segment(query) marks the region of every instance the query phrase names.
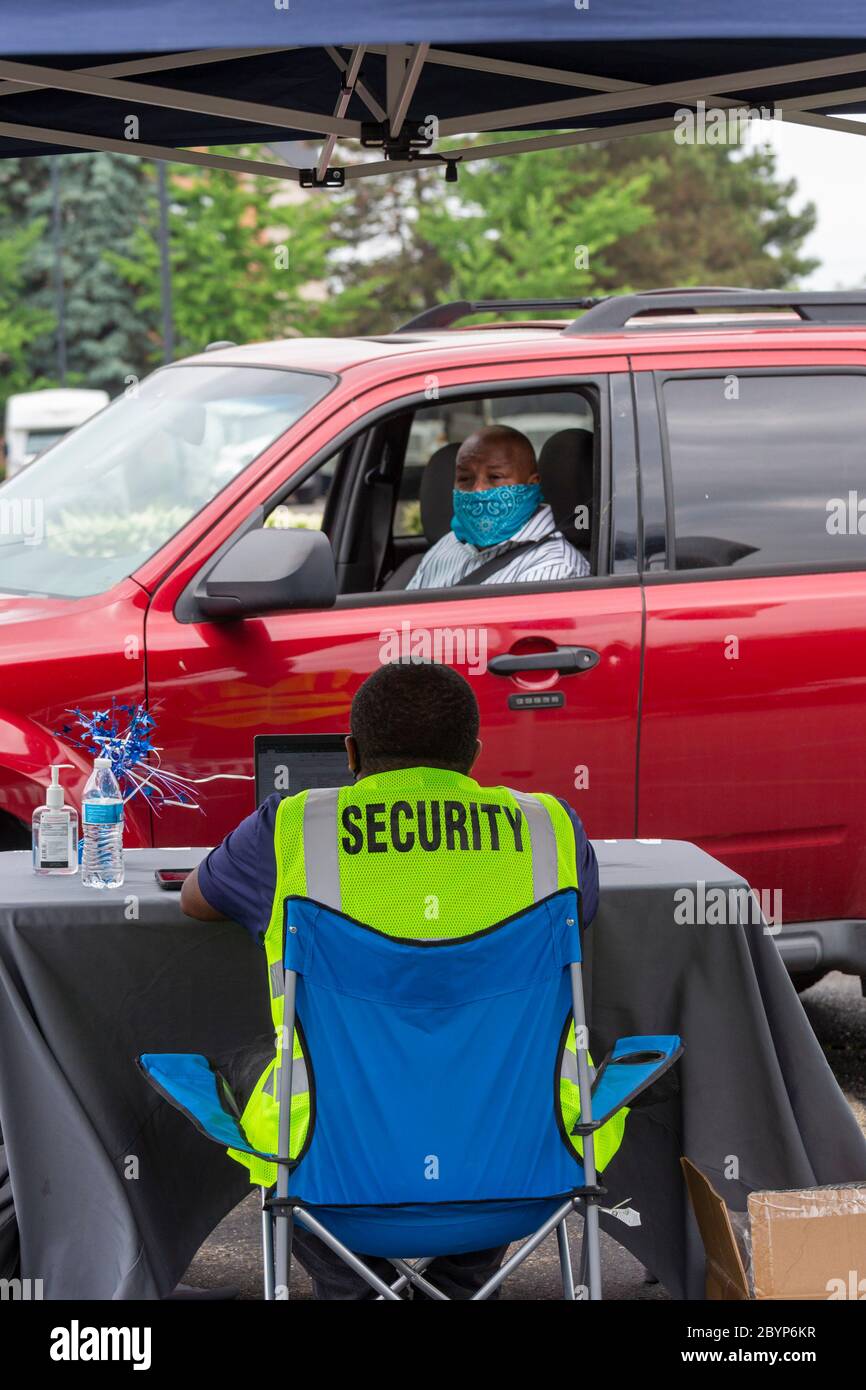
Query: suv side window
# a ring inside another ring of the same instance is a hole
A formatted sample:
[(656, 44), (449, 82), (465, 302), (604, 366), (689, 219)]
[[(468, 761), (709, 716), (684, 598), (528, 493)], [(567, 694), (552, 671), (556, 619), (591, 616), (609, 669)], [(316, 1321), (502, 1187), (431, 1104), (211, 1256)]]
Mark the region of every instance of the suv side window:
[(663, 382), (661, 393), (674, 521), (676, 570), (728, 565), (746, 570), (753, 565), (866, 564), (866, 491), (863, 486), (866, 457), (866, 375), (840, 372), (792, 373), (784, 375), (728, 375), (670, 378)]
[[(329, 538), (336, 563), (338, 600), (406, 589), (425, 553), (450, 531), (454, 457), (463, 440), (483, 426), (501, 422), (525, 434), (535, 450), (544, 502), (561, 537), (590, 565), (590, 574), (607, 574), (609, 561), (599, 548), (613, 511), (605, 469), (609, 461), (609, 414), (607, 378), (586, 377), (569, 383), (510, 390), (504, 382), (483, 393), (451, 393), (430, 404), (416, 396), (399, 399), (360, 420), (329, 455), (324, 449), (305, 463), (302, 481), (292, 474), (267, 498), (263, 525), (283, 529), (322, 529)], [(634, 472), (623, 478), (623, 505), (626, 509)], [(436, 468), (428, 475), (431, 460), (438, 457)]]
[(336, 453), (327, 460), (307, 479), (293, 488), (290, 496), (273, 507), (265, 517), (264, 525), (284, 529), (323, 529), (326, 506), (337, 468), (340, 453)]

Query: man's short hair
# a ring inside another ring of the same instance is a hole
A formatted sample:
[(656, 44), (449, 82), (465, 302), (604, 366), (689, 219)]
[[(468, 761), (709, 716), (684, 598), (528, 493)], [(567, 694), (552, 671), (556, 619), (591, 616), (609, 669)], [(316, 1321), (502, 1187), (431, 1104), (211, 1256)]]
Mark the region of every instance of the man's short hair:
[(351, 704), (350, 729), (358, 748), (361, 774), (415, 765), (439, 767), (467, 773), (475, 756), (480, 721), (477, 701), (468, 681), (446, 665), (422, 662), (398, 662), (382, 666), (361, 684)]
[(520, 459), (525, 466), (535, 469), (537, 461), (534, 447), (530, 439), (522, 432), (509, 425), (499, 423), (488, 426), (481, 426), (465, 439), (459, 448), (458, 455), (473, 456), (484, 453), (485, 447), (491, 445), (505, 450)]

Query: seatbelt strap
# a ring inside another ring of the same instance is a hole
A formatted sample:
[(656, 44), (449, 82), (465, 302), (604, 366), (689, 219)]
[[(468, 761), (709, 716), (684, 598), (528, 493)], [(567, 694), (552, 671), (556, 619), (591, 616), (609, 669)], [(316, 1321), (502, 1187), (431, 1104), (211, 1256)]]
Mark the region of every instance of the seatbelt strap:
[(534, 539), (521, 542), (509, 548), (465, 575), (451, 587), (461, 587), (479, 584), (505, 567), (516, 556), (540, 545), (558, 534), (556, 529), (544, 535)]

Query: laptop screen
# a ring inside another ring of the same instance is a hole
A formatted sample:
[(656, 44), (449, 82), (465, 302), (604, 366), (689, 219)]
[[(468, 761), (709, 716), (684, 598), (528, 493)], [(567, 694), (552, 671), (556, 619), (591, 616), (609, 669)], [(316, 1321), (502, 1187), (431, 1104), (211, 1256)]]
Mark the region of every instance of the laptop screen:
[(355, 781), (348, 767), (343, 734), (320, 734), (316, 735), (256, 735), (254, 741), (256, 806), (278, 791), (282, 796), (293, 795), (306, 789), (350, 785)]

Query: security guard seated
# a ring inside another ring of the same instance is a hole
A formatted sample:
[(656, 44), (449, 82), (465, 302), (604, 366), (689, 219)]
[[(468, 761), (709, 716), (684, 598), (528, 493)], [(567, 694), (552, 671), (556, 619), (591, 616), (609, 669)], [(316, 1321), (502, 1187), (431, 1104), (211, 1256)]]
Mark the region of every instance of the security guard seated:
[[(339, 861), (334, 863), (344, 913), (388, 935), (416, 938), (464, 937), (521, 912), (533, 902), (533, 870), (528, 815), (549, 816), (556, 840), (558, 886), (580, 885), (586, 924), (594, 919), (599, 898), (596, 857), (577, 814), (557, 797), (481, 785), (469, 774), (481, 751), (478, 705), (469, 683), (448, 666), (406, 663), (383, 666), (361, 685), (352, 702), (347, 754), (356, 782), (338, 791)], [(307, 791), (285, 798), (276, 792), (216, 847), (185, 882), (180, 904), (187, 915), (204, 920), (228, 918), (244, 926), (265, 947), (271, 979), (272, 1014), (278, 1046), (282, 1033), (281, 959), (283, 904), (288, 895), (306, 895), (304, 805)], [(377, 1297), (372, 1289), (312, 1234), (296, 1228), (294, 1251), (311, 1276), (319, 1299), (364, 1300)], [(469, 1299), (497, 1269), (506, 1253), (504, 1247), (436, 1259), (427, 1274), (450, 1298)], [(261, 1072), (246, 1101), (241, 1123), (256, 1148), (275, 1152), (278, 1114), (275, 1082), (279, 1051)], [(310, 1111), (302, 1046), (296, 1032), (294, 1043), (291, 1153), (300, 1152)], [(568, 1135), (578, 1115), (576, 1081), (567, 1074), (575, 1053), (573, 1027), (563, 1060), (559, 1094)], [(595, 1150), (600, 1169), (621, 1143), (624, 1116), (599, 1130)], [(269, 1187), (276, 1179), (276, 1166), (231, 1150), (250, 1169), (251, 1181)], [(361, 1255), (383, 1279), (392, 1271), (385, 1261)], [(351, 1105), (351, 1082), (347, 1077), (346, 1104)]]

